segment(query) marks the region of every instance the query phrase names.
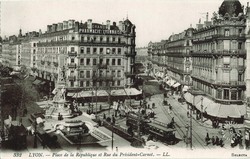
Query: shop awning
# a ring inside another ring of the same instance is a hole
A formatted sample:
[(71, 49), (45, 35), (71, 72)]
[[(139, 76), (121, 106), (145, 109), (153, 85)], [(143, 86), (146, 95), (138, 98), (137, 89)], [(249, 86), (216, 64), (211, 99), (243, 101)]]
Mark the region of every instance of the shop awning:
[(42, 81), (38, 79), (34, 80), (36, 81), (33, 81), (34, 86), (35, 85), (39, 85)]
[(177, 82), (173, 85), (171, 86), (175, 88), (177, 87), (181, 85), (181, 84)]
[(197, 95), (195, 96), (188, 92), (184, 94), (184, 97), (187, 102), (195, 106), (197, 105), (197, 102), (198, 104), (201, 100), (202, 96), (201, 95)]
[[(101, 97), (109, 96), (109, 95), (108, 91), (104, 90), (97, 90), (97, 93), (94, 89), (94, 91), (83, 91), (75, 93), (71, 92), (66, 95), (69, 96), (70, 96), (74, 98), (80, 98), (96, 96)], [(138, 95), (142, 94), (142, 92), (137, 90), (138, 89), (132, 88), (128, 88), (124, 89), (112, 90), (111, 93), (112, 96), (131, 96)]]
[[(211, 99), (210, 99), (207, 97), (200, 95), (194, 96), (188, 92), (184, 94), (184, 98), (185, 98), (187, 102), (195, 106), (198, 110), (202, 112), (206, 112), (208, 115), (221, 118), (225, 118), (230, 117), (235, 118), (239, 118), (244, 115), (245, 115), (246, 109), (244, 105), (229, 104), (229, 105), (226, 104), (216, 103)], [(203, 98), (203, 101), (201, 101), (201, 98)], [(193, 103), (194, 101), (194, 105)]]
[(111, 91), (111, 95), (116, 96), (133, 96), (142, 94), (142, 92), (134, 88), (127, 88), (125, 89), (113, 90)]

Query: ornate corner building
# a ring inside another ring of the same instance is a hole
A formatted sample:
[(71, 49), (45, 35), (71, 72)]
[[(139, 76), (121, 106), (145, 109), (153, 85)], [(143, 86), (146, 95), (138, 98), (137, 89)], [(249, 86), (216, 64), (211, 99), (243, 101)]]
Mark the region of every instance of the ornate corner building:
[[(113, 21), (112, 25), (108, 19), (105, 24), (93, 23), (91, 18), (84, 23), (73, 20), (64, 21), (60, 23), (49, 25), (47, 25), (47, 30), (43, 34), (40, 29), (39, 32), (30, 32), (25, 35), (22, 35), (21, 30), (18, 37), (15, 36), (3, 39), (3, 46), (2, 57), (4, 64), (11, 67), (20, 66), (25, 66), (29, 69), (31, 74), (42, 80), (48, 81), (53, 83), (53, 85), (57, 82), (58, 74), (62, 69), (65, 71), (65, 79), (67, 87), (70, 90), (75, 89), (88, 90), (95, 86), (101, 89), (102, 87), (111, 86), (112, 89), (122, 88), (133, 83), (134, 75), (134, 66), (136, 53), (135, 48), (135, 40), (136, 34), (135, 29), (135, 25), (128, 20), (120, 21), (118, 25)], [(112, 78), (111, 84), (104, 79)], [(104, 80), (93, 80), (96, 78), (102, 79)]]
[[(249, 105), (250, 87), (250, 63), (247, 55), (250, 51), (249, 35), (250, 15), (249, 17), (250, 11), (248, 4), (245, 11), (239, 0), (224, 0), (219, 8), (218, 13), (214, 13), (210, 21), (208, 18), (208, 13), (203, 24), (199, 23), (195, 28), (190, 27), (181, 33), (171, 35), (168, 40), (165, 40), (164, 49), (158, 50), (156, 48), (160, 47), (160, 43), (155, 43), (149, 42), (148, 49), (149, 58), (153, 65), (157, 65), (157, 69), (153, 69), (153, 74), (160, 75), (156, 73), (162, 71), (163, 75), (163, 81), (175, 90), (182, 90), (185, 86), (189, 86), (189, 90), (198, 91), (201, 93), (197, 95), (191, 94), (189, 97), (195, 98), (195, 104), (192, 99), (190, 101), (196, 108), (197, 112), (207, 113), (205, 114), (225, 121), (234, 118), (241, 121), (250, 117)], [(165, 71), (158, 69), (163, 64)], [(160, 58), (166, 59), (161, 64)], [(160, 54), (157, 52), (163, 52)]]

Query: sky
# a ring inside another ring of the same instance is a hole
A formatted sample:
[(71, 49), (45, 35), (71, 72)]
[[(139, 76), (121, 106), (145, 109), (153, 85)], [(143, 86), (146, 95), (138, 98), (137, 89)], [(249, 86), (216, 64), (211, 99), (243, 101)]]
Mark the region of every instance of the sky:
[[(155, 42), (168, 39), (170, 35), (179, 33), (187, 29), (191, 24), (194, 28), (199, 21), (200, 18), (204, 22), (207, 11), (209, 14), (209, 20), (211, 17), (213, 12), (218, 12), (218, 8), (224, 0), (23, 0), (15, 1), (11, 0), (5, 1), (5, 0), (1, 2), (1, 35), (2, 37), (6, 36), (17, 35), (21, 27), (23, 33), (31, 31), (39, 31), (40, 28), (44, 32), (46, 31), (47, 25), (60, 22), (71, 19), (84, 22), (91, 18), (94, 23), (106, 23), (106, 19), (112, 22), (118, 22), (127, 18), (136, 26), (136, 43), (137, 47), (142, 47), (147, 46), (150, 41)], [(248, 0), (240, 0), (242, 5), (246, 6)]]

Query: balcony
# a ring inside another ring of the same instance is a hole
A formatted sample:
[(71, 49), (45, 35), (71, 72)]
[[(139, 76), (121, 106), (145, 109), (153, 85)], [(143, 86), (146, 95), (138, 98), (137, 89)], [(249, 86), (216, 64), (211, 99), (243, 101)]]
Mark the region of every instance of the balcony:
[(93, 75), (92, 78), (92, 80), (96, 82), (105, 81), (113, 81), (113, 76), (111, 75), (107, 75), (101, 76)]
[(69, 65), (68, 63), (68, 68), (76, 68), (76, 63), (70, 63)]
[(130, 52), (125, 52), (125, 56), (127, 57), (131, 57), (136, 56), (137, 53), (135, 51), (134, 53)]
[(246, 50), (242, 50), (234, 49), (236, 50), (231, 49), (229, 50), (212, 50), (210, 51), (206, 50), (192, 51), (190, 52), (192, 56), (206, 56), (210, 55), (208, 56), (217, 55), (228, 55), (226, 56), (235, 55), (246, 55)]
[(77, 56), (77, 52), (75, 51), (69, 51), (68, 54), (68, 56)]
[(107, 69), (108, 67), (108, 65), (106, 64), (98, 64), (97, 67), (97, 69)]
[(124, 73), (126, 77), (132, 77), (136, 75), (135, 73), (130, 72), (126, 72)]
[(232, 81), (228, 82), (220, 81), (215, 81), (214, 84), (224, 86), (245, 86), (245, 82), (243, 81)]
[(68, 80), (71, 81), (75, 81), (76, 77), (74, 75), (70, 75), (69, 77), (68, 75)]

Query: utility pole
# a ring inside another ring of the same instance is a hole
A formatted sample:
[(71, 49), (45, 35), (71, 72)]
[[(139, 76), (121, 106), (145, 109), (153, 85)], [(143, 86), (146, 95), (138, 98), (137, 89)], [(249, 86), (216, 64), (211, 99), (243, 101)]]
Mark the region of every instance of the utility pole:
[(2, 99), (3, 85), (2, 79), (0, 79), (0, 102), (1, 116), (1, 136), (2, 140), (5, 140), (4, 127), (4, 119), (3, 108)]

